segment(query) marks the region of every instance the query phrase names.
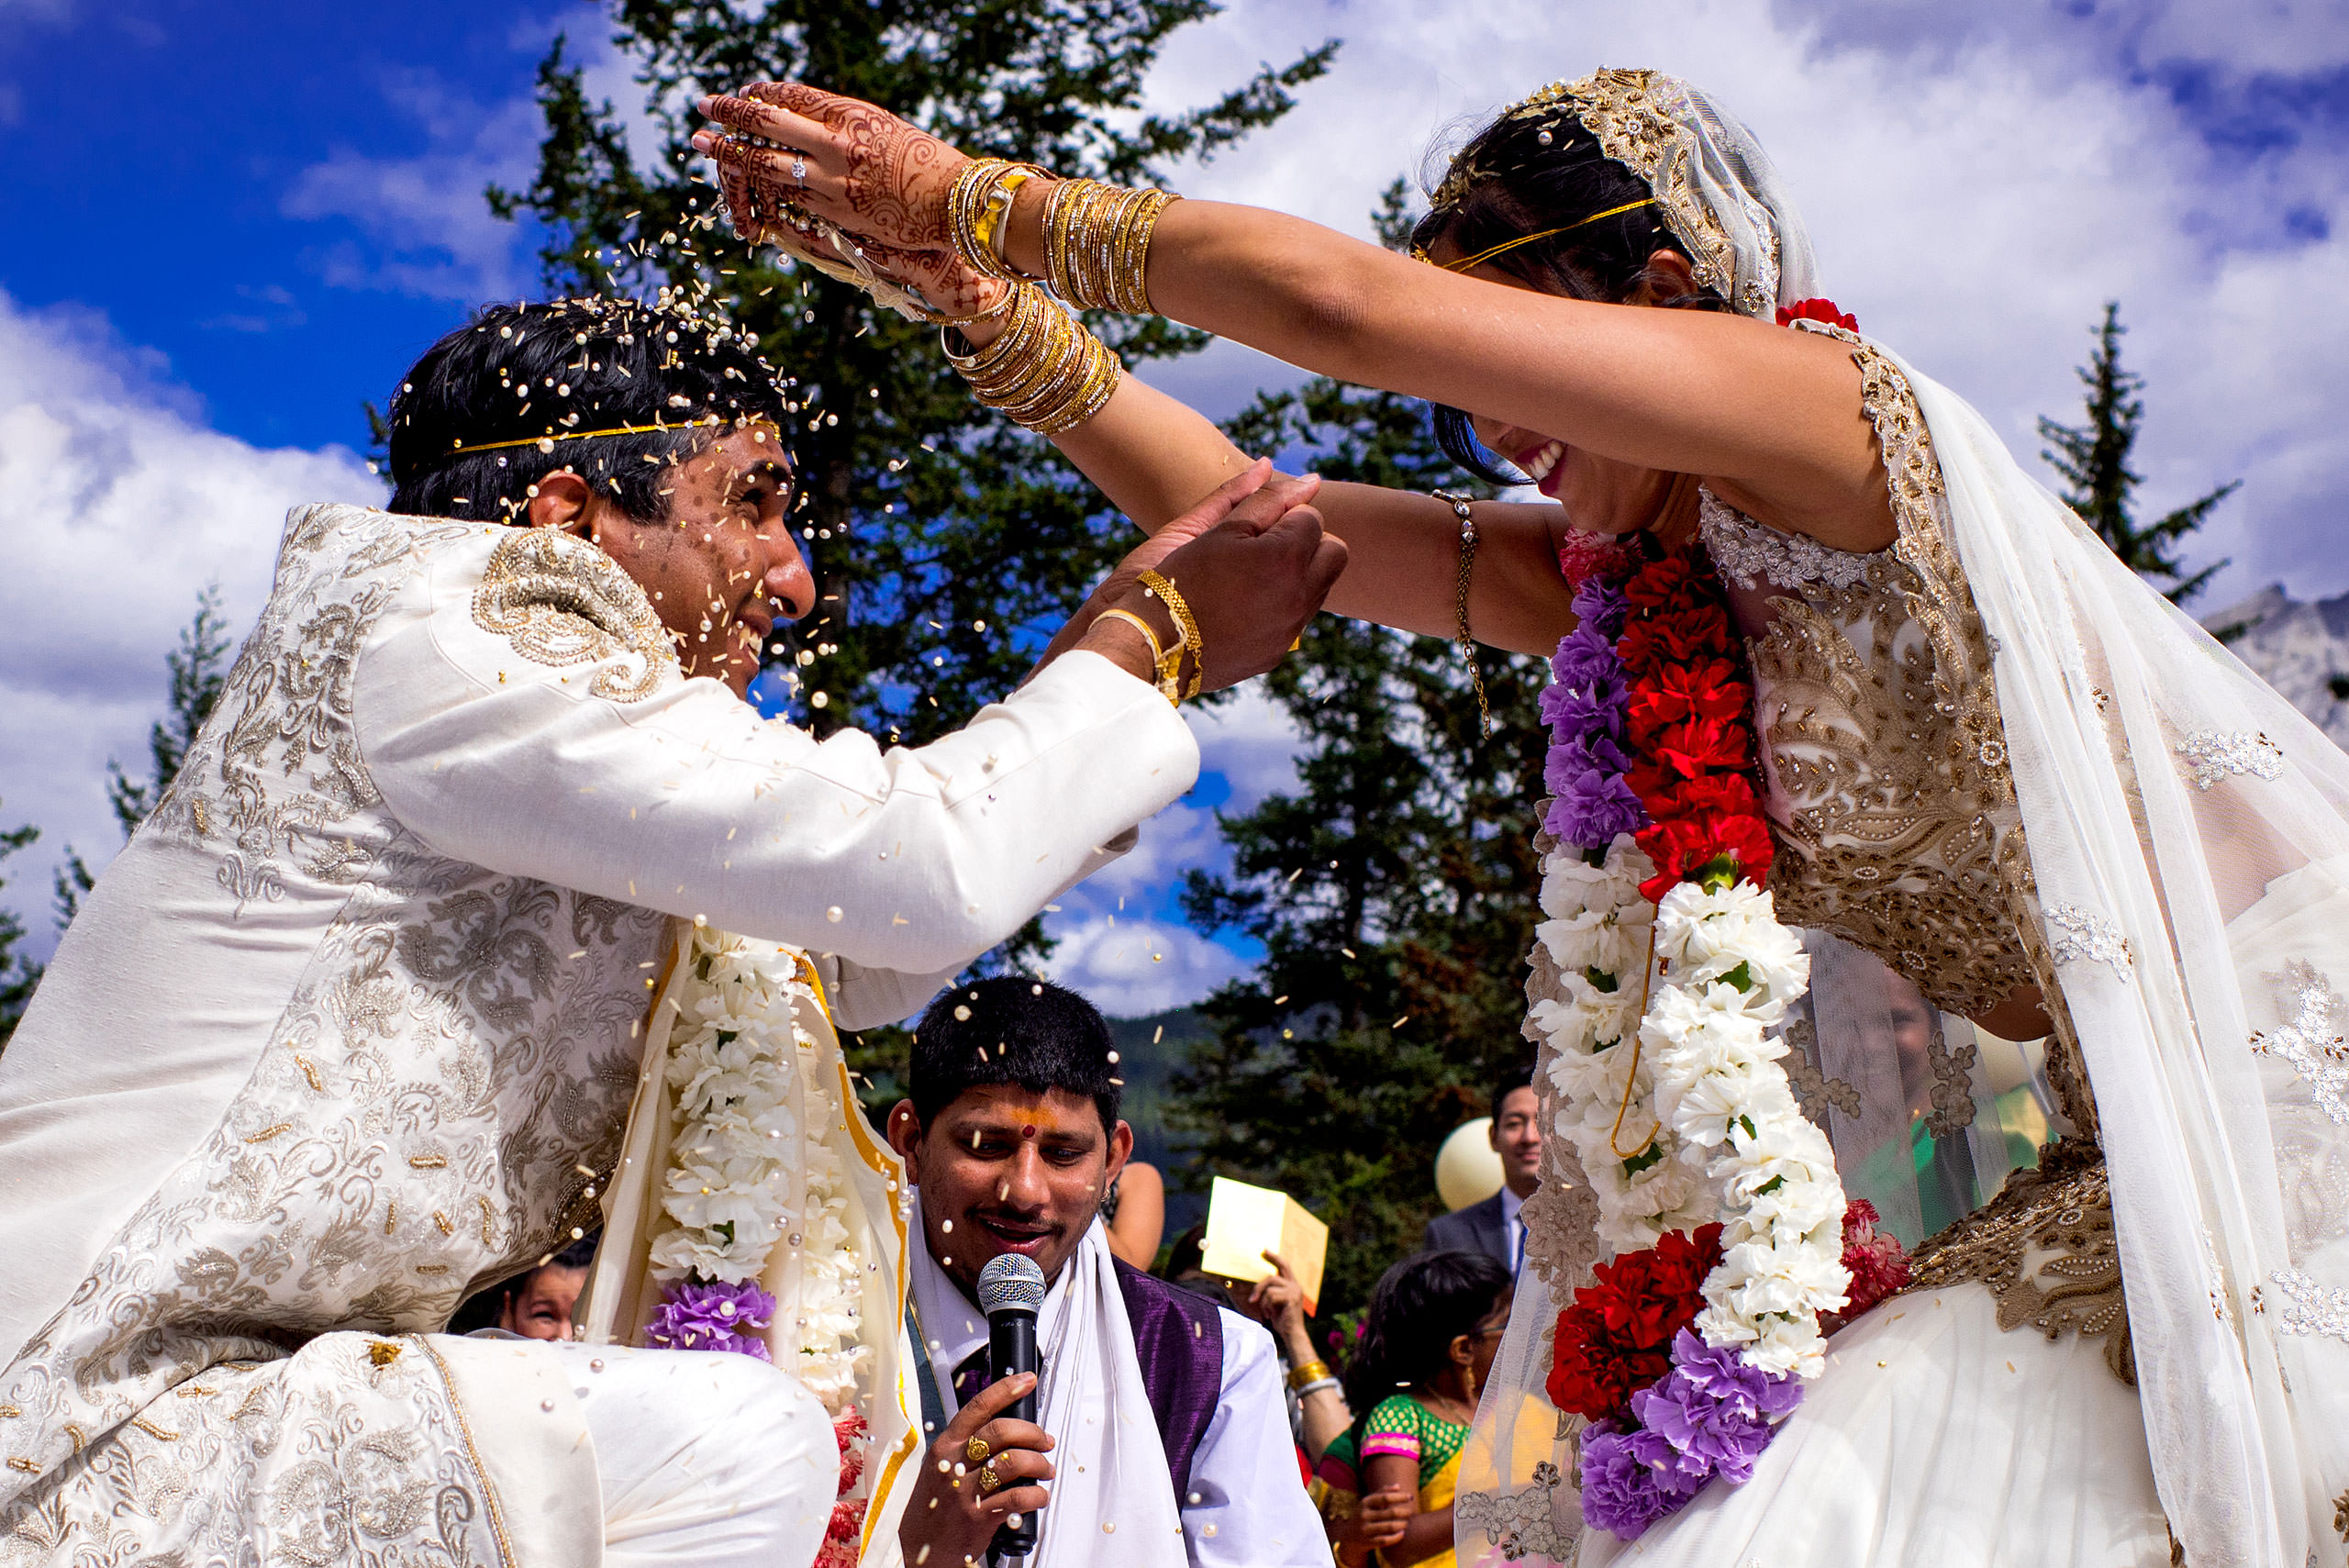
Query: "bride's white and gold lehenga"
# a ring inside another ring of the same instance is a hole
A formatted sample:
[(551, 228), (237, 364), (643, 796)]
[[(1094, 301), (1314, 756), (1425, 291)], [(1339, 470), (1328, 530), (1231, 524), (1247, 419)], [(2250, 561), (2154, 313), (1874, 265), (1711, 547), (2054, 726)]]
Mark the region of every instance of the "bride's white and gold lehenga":
[[(1807, 1112), (1834, 1141), (1845, 1187), (1918, 1244), (1913, 1284), (1834, 1333), (1826, 1367), (1741, 1487), (1717, 1481), (1631, 1543), (1584, 1525), (1575, 1491), (1577, 1425), (1543, 1395), (1555, 1318), (1600, 1258), (1593, 1202), (1565, 1139), (1551, 1138), (1543, 1191), (1528, 1205), (1529, 1265), (1459, 1482), (1461, 1561), (1776, 1568), (2067, 1563), (2289, 1567), (2349, 1561), (2349, 1068), (2341, 995), (2349, 983), (2349, 757), (2100, 545), (2062, 504), (2026, 476), (1973, 408), (1851, 330), (1802, 322), (1848, 340), (1882, 453), (1899, 538), (1882, 553), (1849, 556), (1755, 524), (1706, 495), (1699, 525), (1744, 635), (1778, 859), (1771, 884), (1780, 918), (1810, 933), (1812, 995), (1788, 1028), (1787, 1071)], [(1753, 317), (1818, 293), (1799, 224), (1752, 137), (1691, 87), (1651, 72), (1603, 72), (1536, 98), (1567, 107), (1651, 187), (1705, 283)], [(1987, 1071), (2002, 1046), (1968, 1024), (2032, 986), (2045, 999), (2044, 1106), (2056, 1139), (2032, 1154), (2015, 1088)], [(1559, 996), (1559, 973), (1537, 944), (1530, 997)]]

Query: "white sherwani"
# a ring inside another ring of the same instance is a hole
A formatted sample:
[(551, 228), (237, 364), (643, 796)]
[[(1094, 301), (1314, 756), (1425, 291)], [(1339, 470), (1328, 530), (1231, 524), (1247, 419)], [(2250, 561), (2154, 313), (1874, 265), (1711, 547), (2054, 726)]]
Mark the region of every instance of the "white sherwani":
[(717, 681), (684, 679), (648, 600), (600, 550), (555, 533), (317, 506), (290, 517), (272, 598), (169, 796), (98, 884), (0, 1065), (0, 1562), (594, 1563), (600, 1554), (594, 1454), (566, 1376), (509, 1344), (434, 1336), (466, 1293), (530, 1264), (591, 1219), (636, 1076), (642, 1018), (679, 916), (819, 951), (842, 1028), (899, 1018), (1193, 784), (1198, 758), (1187, 728), (1152, 688), (1094, 655), (1072, 653), (952, 738), (885, 753), (854, 731), (824, 740), (759, 717)]

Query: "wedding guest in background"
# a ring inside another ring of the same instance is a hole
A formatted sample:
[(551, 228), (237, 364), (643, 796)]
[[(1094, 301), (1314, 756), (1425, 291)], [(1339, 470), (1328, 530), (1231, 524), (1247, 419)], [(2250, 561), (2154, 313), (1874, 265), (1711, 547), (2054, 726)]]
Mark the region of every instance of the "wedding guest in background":
[(1493, 1088), (1488, 1138), (1502, 1164), (1505, 1182), (1501, 1191), (1482, 1202), (1429, 1221), (1421, 1247), (1426, 1251), (1454, 1250), (1479, 1251), (1502, 1262), (1513, 1279), (1523, 1262), (1525, 1238), (1521, 1207), (1538, 1188), (1543, 1143), (1537, 1100), (1530, 1069), (1520, 1067), (1506, 1073)]
[(1131, 1161), (1109, 1185), (1101, 1208), (1111, 1252), (1130, 1265), (1147, 1272), (1154, 1267), (1164, 1225), (1164, 1184), (1160, 1171), (1146, 1162)]
[[(1032, 1568), (1068, 1568), (1107, 1561), (1141, 1568), (1320, 1568), (1328, 1551), (1297, 1472), (1284, 1417), (1278, 1356), (1259, 1325), (1115, 1258), (1099, 1218), (1100, 1196), (1131, 1152), (1131, 1128), (1120, 1118), (1113, 1040), (1099, 1012), (1075, 993), (1023, 976), (1000, 976), (957, 987), (934, 1002), (915, 1029), (908, 1095), (890, 1111), (887, 1132), (914, 1187), (907, 1312), (925, 1429), (936, 1432), (897, 1535), (907, 1564), (979, 1557), (1008, 1514), (1036, 1512), (1040, 1534)], [(989, 1382), (989, 1325), (975, 1298), (977, 1278), (991, 1260), (1013, 1251), (1032, 1260), (1047, 1283), (1036, 1328), (1041, 1372)], [(1038, 1396), (1034, 1421), (1001, 1418), (1000, 1411), (1031, 1387)]]
[(1451, 1251), (1417, 1255), (1391, 1267), (1375, 1286), (1359, 1350), (1348, 1365), (1344, 1384), (1351, 1405), (1364, 1412), (1349, 1433), (1359, 1452), (1360, 1488), (1365, 1506), (1383, 1496), (1410, 1500), (1400, 1531), (1378, 1551), (1385, 1568), (1423, 1564), (1452, 1568), (1453, 1557), (1453, 1490), (1460, 1458), (1513, 1300), (1511, 1280), (1505, 1267), (1484, 1253)]
[(597, 1237), (592, 1235), (572, 1242), (541, 1264), (468, 1298), (451, 1319), (446, 1331), (456, 1335), (493, 1328), (532, 1340), (568, 1341), (574, 1338), (573, 1315), (595, 1257)]

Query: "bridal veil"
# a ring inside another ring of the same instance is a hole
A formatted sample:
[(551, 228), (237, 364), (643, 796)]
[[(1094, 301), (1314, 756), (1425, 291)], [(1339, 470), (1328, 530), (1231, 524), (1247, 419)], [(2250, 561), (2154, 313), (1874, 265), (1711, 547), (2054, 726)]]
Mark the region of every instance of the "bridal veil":
[[(1990, 653), (1995, 709), (1979, 691), (1943, 691), (1982, 761), (2011, 780), (2037, 929), (2024, 934), (2060, 991), (2049, 1009), (2086, 1065), (2107, 1164), (2136, 1373), (2154, 1473), (2172, 1531), (2194, 1568), (2301, 1568), (2349, 1533), (2349, 757), (2195, 623), (2120, 563), (2064, 504), (2023, 472), (1980, 416), (1954, 394), (1903, 366), (1939, 456), (1955, 573), (1900, 551), (1915, 571), (1968, 584)], [(1604, 71), (1535, 96), (1575, 115), (1609, 155), (1648, 181), (1701, 282), (1757, 319), (1818, 292), (1805, 231), (1773, 168), (1750, 132), (1698, 89), (1654, 72)], [(1580, 1173), (1554, 1137), (1542, 1199), (1554, 1243), (1529, 1266), (1463, 1468), (1458, 1521), (1462, 1560), (1572, 1561), (1578, 1534), (1572, 1428), (1542, 1395), (1552, 1324), (1597, 1255)], [(1848, 951), (1816, 973), (1809, 1060), (1881, 991), (1872, 960)], [(1854, 1196), (1873, 1195), (1856, 1166), (1880, 1107), (1870, 1094), (1825, 1119)], [(1976, 1202), (2005, 1173), (2004, 1142), (1970, 1139)], [(1978, 1067), (1958, 1099), (1986, 1105)], [(1917, 1486), (1964, 1485), (1954, 1477), (1919, 1475)]]

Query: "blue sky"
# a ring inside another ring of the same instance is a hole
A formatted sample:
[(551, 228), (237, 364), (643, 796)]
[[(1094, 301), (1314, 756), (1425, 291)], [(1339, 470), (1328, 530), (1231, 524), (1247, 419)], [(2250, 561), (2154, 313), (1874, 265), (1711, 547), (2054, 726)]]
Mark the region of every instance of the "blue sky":
[[(2349, 21), (2340, 7), (2267, 0), (1693, 0), (1633, 6), (1586, 0), (1246, 0), (1175, 37), (1150, 88), (1154, 106), (1194, 103), (1330, 35), (1346, 39), (1337, 68), (1283, 125), (1176, 181), (1193, 194), (1265, 203), (1359, 232), (1380, 187), (1507, 99), (1598, 64), (1653, 63), (1701, 81), (1753, 123), (1794, 185), (1835, 297), (1923, 369), (1975, 400), (2019, 449), (2035, 452), (2034, 414), (2073, 412), (2071, 372), (2103, 299), (2120, 297), (2153, 393), (2143, 457), (2153, 506), (2244, 478), (2207, 534), (2202, 558), (2233, 557), (2207, 608), (2280, 580), (2303, 597), (2349, 589), (2339, 500), (2349, 479), (2349, 244), (2340, 235), (2349, 176)], [(16, 562), (0, 590), (0, 823), (40, 822), (43, 843), (14, 862), (5, 898), (45, 930), (48, 858), (68, 840), (100, 860), (117, 845), (101, 789), (105, 759), (138, 760), (162, 687), (162, 658), (202, 583), (218, 581), (239, 631), (258, 607), (282, 511), (298, 500), (380, 495), (357, 462), (365, 398), (380, 400), (412, 357), (478, 301), (532, 290), (532, 239), (485, 212), (482, 185), (528, 180), (538, 132), (529, 77), (557, 29), (567, 29), (596, 92), (629, 104), (634, 90), (596, 6), (412, 0), (376, 6), (172, 0), (0, 0), (0, 532)], [(1063, 971), (1121, 1011), (1192, 999), (1243, 962), (1167, 918), (1178, 872), (1217, 855), (1209, 803), (1251, 800), (1286, 780), (1288, 736), (1264, 703), (1247, 697), (1201, 723), (1213, 778), (1151, 829), (1135, 858), (1066, 901)], [(1293, 372), (1222, 345), (1153, 379), (1219, 414)]]

